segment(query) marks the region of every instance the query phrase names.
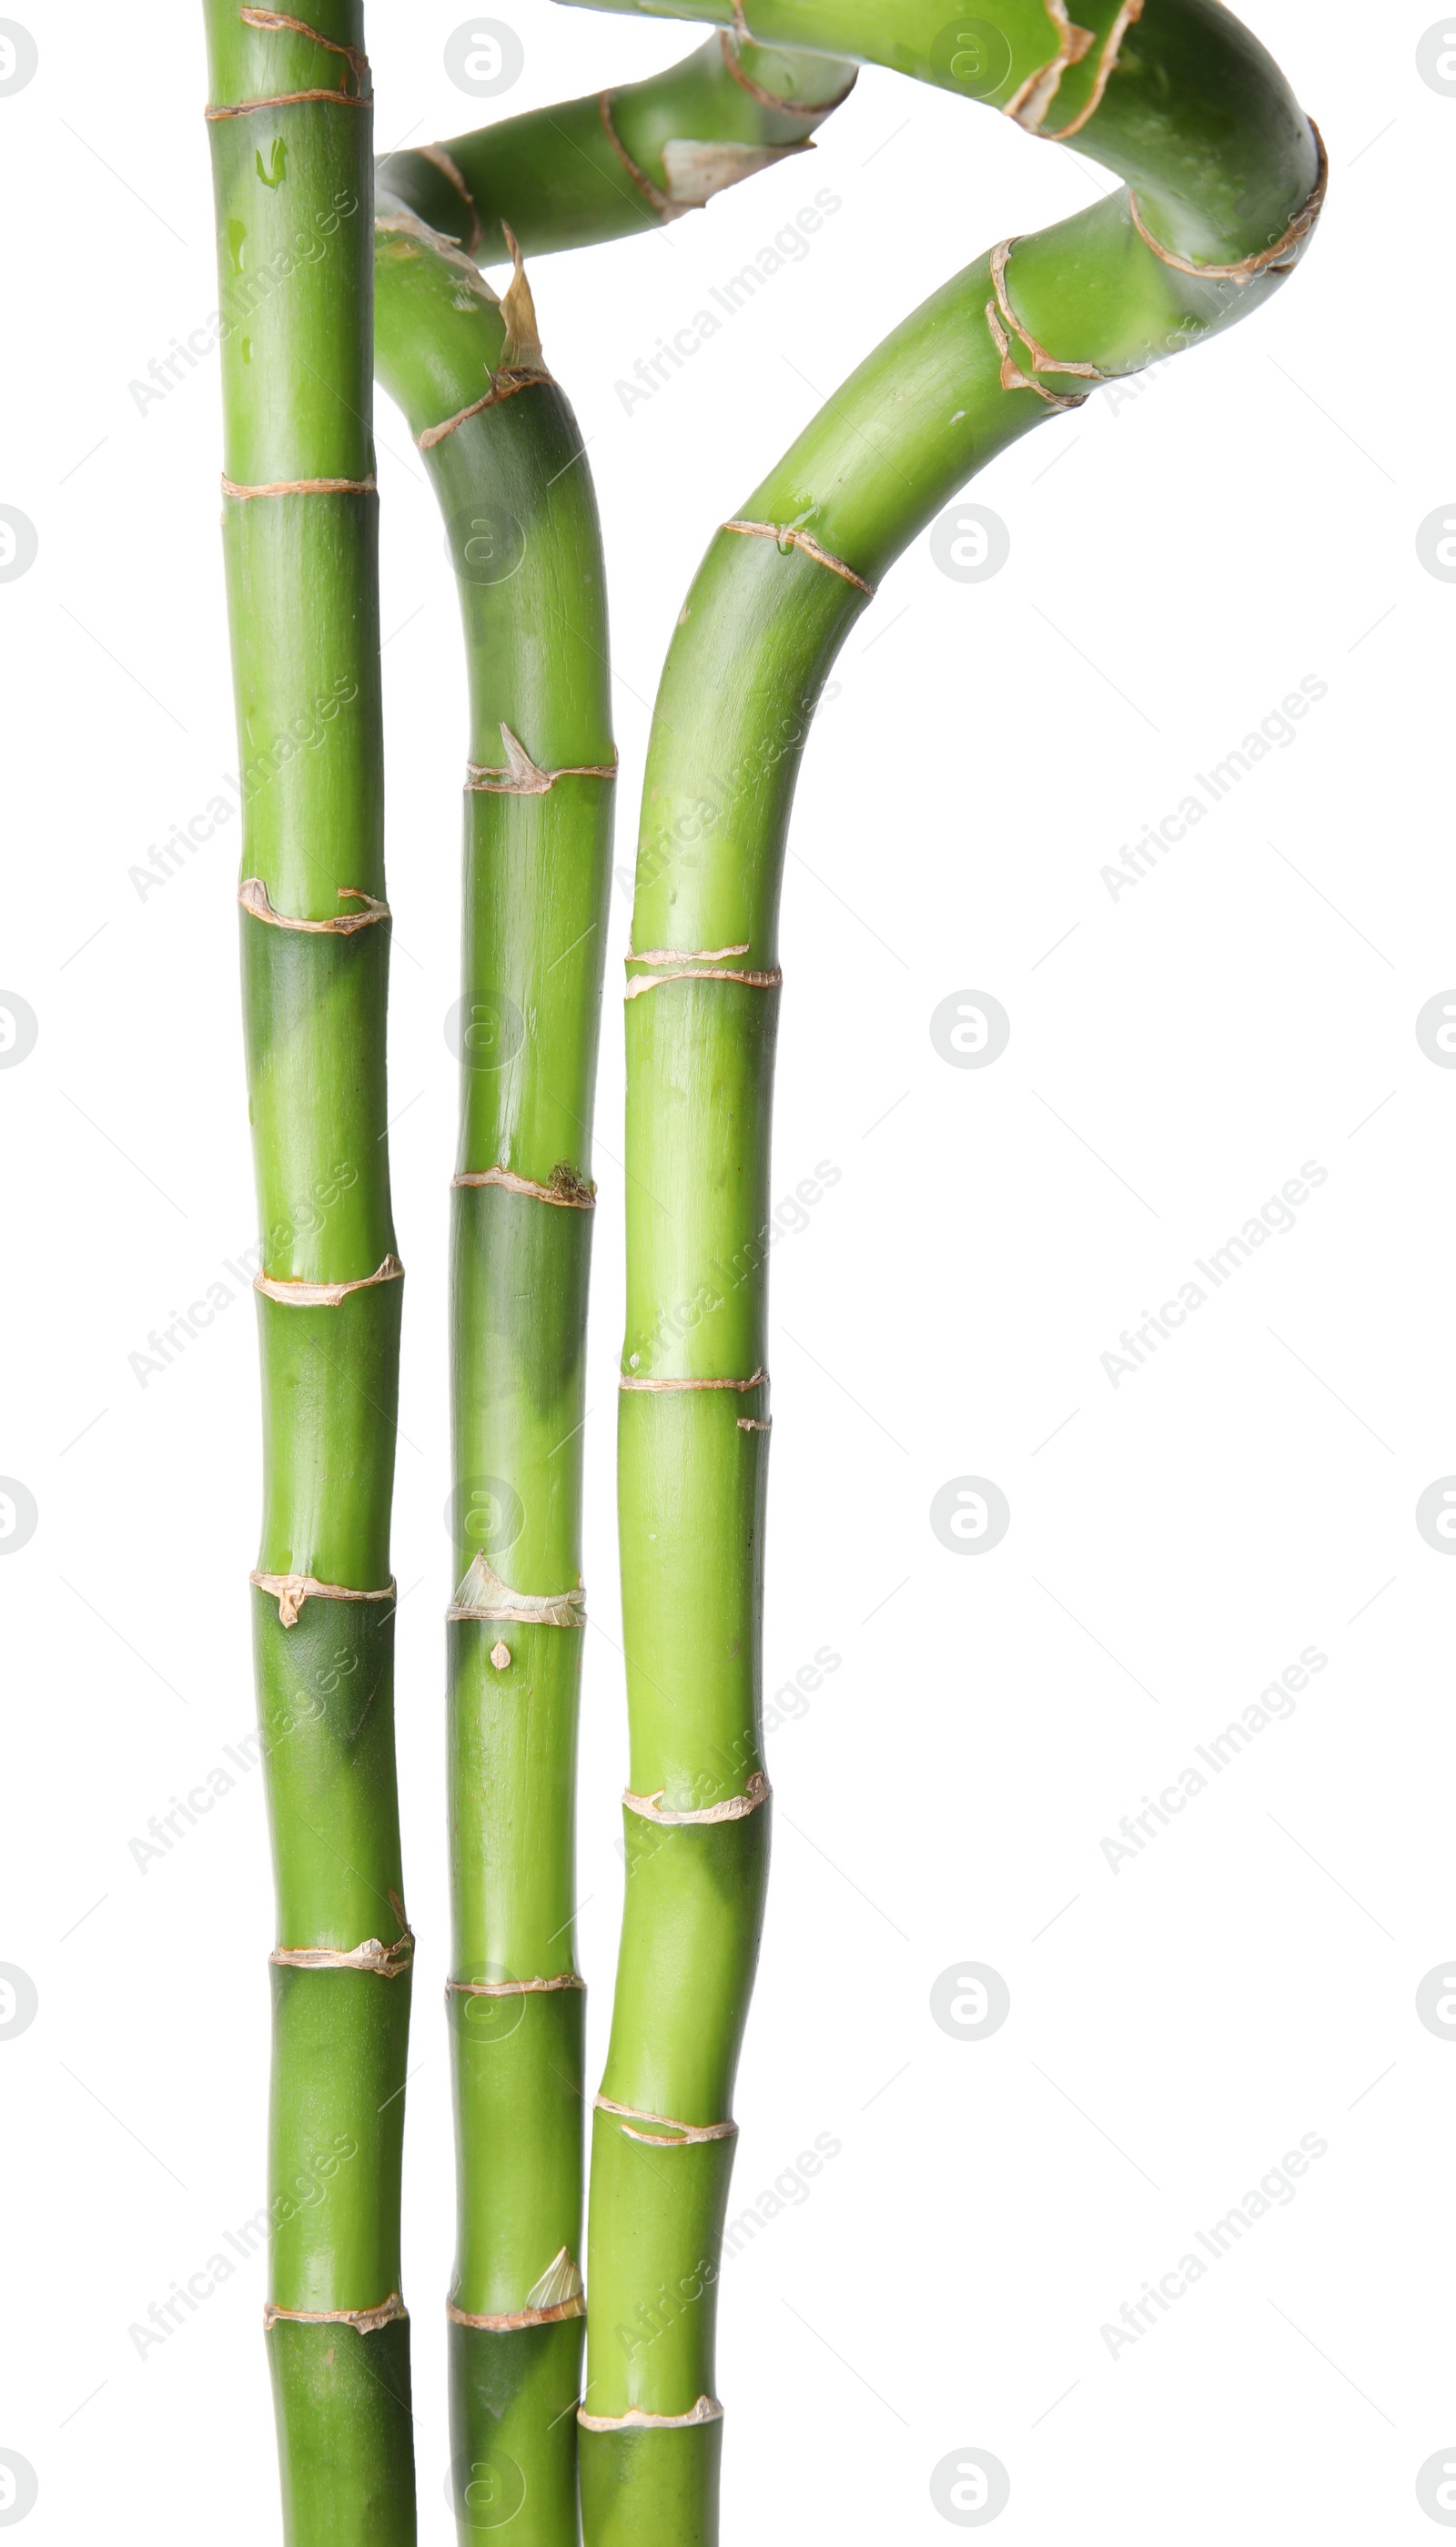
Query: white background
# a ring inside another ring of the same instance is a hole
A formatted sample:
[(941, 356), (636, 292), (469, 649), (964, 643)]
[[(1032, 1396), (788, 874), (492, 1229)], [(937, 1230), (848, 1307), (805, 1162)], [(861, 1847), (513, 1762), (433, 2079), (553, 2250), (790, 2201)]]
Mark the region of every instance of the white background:
[[(1416, 2468), (1453, 2440), (1450, 2160), (1456, 2050), (1416, 2021), (1416, 1983), (1451, 1951), (1451, 1569), (1414, 1530), (1416, 1495), (1456, 1465), (1448, 1282), (1455, 1080), (1416, 1047), (1416, 1011), (1456, 978), (1448, 786), (1453, 590), (1418, 564), (1416, 526), (1452, 496), (1447, 193), (1456, 111), (1414, 68), (1430, 0), (1380, 12), (1258, 0), (1257, 26), (1329, 141), (1329, 210), (1295, 284), (1226, 339), (1033, 435), (972, 490), (1009, 525), (1010, 564), (985, 584), (951, 581), (917, 543), (854, 631), (806, 757), (787, 870), (775, 1197), (828, 1160), (841, 1178), (774, 1252), (769, 1693), (826, 1644), (842, 1662), (770, 1749), (779, 1812), (768, 1933), (736, 2103), (743, 2205), (826, 2132), (843, 2150), (725, 2272), (726, 2539), (937, 2540), (929, 2472), (963, 2445), (994, 2451), (1012, 2479), (998, 2538), (1422, 2539)], [(1, 106), (9, 307), (0, 494), (38, 526), (38, 563), (1, 592), (10, 848), (0, 979), (39, 1018), (37, 1049), (0, 1079), (8, 1219), (0, 1469), (34, 1493), (40, 1528), (4, 1560), (6, 1877), (0, 1955), (35, 1980), (40, 2015), (0, 2049), (7, 2154), (0, 2441), (39, 2473), (28, 2542), (279, 2534), (257, 2260), (141, 2359), (128, 2331), (262, 2202), (271, 1892), (257, 1773), (145, 1873), (128, 1845), (252, 1725), (246, 1593), (260, 1495), (253, 1311), (223, 1266), (254, 1234), (236, 986), (236, 824), (142, 900), (128, 873), (235, 767), (218, 533), (215, 356), (141, 413), (128, 387), (215, 305), (198, 16), (33, 7), (40, 73)], [(704, 543), (860, 356), (960, 264), (1091, 199), (1098, 173), (959, 102), (870, 70), (817, 148), (654, 236), (535, 266), (544, 344), (589, 434), (611, 571), (624, 876), (663, 647)], [(398, 415), (381, 408), (395, 1186), (407, 1285), (396, 1526), (400, 1775), (416, 1980), (405, 2214), (423, 2540), (446, 2542), (443, 2306), (451, 2246), (441, 1622), (449, 1586), (445, 1250), (457, 1077), (442, 1026), (456, 988), (462, 647), (433, 500)], [(621, 1010), (609, 996), (603, 1053), (591, 1365), (581, 1881), (595, 2078), (610, 2007), (626, 1748), (613, 1526), (614, 1379), (622, 1302)], [(667, 65), (695, 31), (500, 0), (527, 50), (509, 113)], [(813, 249), (628, 416), (613, 386), (825, 184), (843, 198)], [(372, 15), (381, 147), (479, 121), (442, 69), (459, 0)], [(1293, 1713), (1116, 1874), (1100, 1845), (1310, 1643), (1329, 1658)], [(1114, 1389), (1099, 1358), (1309, 1160), (1328, 1181), (1182, 1331)], [(1113, 900), (1100, 872), (1309, 674), (1329, 693), (1157, 871)], [(1099, 2330), (1309, 2133), (1328, 2152), (1153, 2329), (1113, 2357)], [(1004, 1004), (1012, 1040), (991, 1069), (950, 1069), (930, 1046), (931, 1010), (966, 986)], [(931, 1536), (931, 1495), (966, 1472), (1002, 1486), (1010, 1533), (974, 1562)], [(1011, 2015), (988, 2042), (948, 2039), (928, 1994), (959, 1958), (1004, 1976)], [(128, 1357), (219, 1275), (236, 1298), (170, 1368), (140, 1385)], [(628, 938), (619, 884), (608, 983)]]

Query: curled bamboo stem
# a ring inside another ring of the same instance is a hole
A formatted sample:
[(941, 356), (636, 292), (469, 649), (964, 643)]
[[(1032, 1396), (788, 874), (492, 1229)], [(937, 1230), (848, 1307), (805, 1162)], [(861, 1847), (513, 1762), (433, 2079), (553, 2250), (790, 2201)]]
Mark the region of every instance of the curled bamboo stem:
[[(643, 2145), (624, 2109), (675, 2117), (700, 2137), (728, 2113), (764, 1906), (770, 1806), (719, 1816), (762, 1775), (759, 1668), (768, 1417), (765, 1389), (750, 1418), (734, 1413), (733, 1375), (764, 1368), (771, 1078), (779, 1005), (777, 914), (787, 825), (802, 745), (836, 651), (899, 553), (990, 456), (1114, 378), (1234, 322), (1275, 290), (1307, 247), (1324, 194), (1324, 151), (1272, 61), (1215, 0), (1021, 4), (977, 0), (982, 33), (1001, 39), (1006, 72), (991, 99), (1037, 134), (1062, 138), (1126, 179), (1123, 190), (1040, 235), (1004, 242), (941, 289), (867, 359), (711, 544), (675, 629), (656, 705), (644, 786), (632, 944), (732, 950), (734, 962), (670, 959), (629, 981), (627, 1144), (628, 1302), (620, 1403), (619, 1489), (632, 1765), (626, 1819), (628, 1882), (611, 2040), (594, 2125), (589, 2245), (588, 2415), (579, 2419), (586, 2547), (673, 2547), (682, 2536), (716, 2540), (722, 2424), (716, 2404), (714, 2302), (733, 2142), (691, 2139), (666, 2154)], [(800, 35), (953, 89), (953, 58), (900, 10), (764, 0), (754, 24), (789, 44)]]

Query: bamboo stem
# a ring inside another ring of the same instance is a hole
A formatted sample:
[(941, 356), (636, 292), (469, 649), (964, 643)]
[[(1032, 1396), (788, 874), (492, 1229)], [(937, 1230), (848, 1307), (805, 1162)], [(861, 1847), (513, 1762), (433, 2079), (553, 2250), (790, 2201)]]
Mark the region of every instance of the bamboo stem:
[(706, 204), (715, 193), (809, 147), (820, 124), (849, 93), (857, 74), (855, 65), (814, 52), (771, 50), (725, 30), (680, 63), (652, 78), (508, 120), (431, 147), (394, 152), (381, 167), (381, 186), (486, 266), (507, 261), (506, 224), (529, 257), (649, 230)]
[(522, 268), (501, 306), (457, 250), (385, 202), (377, 241), (379, 372), (422, 448), (455, 555), (470, 669), (471, 735), (466, 788), (461, 1139), (453, 1192), (452, 1340), (457, 1588), (449, 1616), (451, 1861), (455, 1939), (448, 2002), (456, 2091), (460, 2236), (449, 2307), (455, 2503), (463, 2542), (508, 2518), (521, 2547), (572, 2547), (577, 2536), (574, 2414), (580, 2387), (583, 1995), (573, 1945), (576, 1730), (583, 1627), (580, 1537), (585, 1328), (592, 1214), (591, 1134), (609, 882), (613, 782), (604, 575), (594, 498), (575, 418), (544, 364)]
[[(1214, 331), (1260, 304), (1302, 252), (1324, 186), (1319, 140), (1255, 40), (1210, 0), (1164, 0), (1143, 20), (1109, 0), (1078, 9), (1087, 42), (1067, 45), (1068, 14), (1018, 0), (986, 0), (983, 18), (1005, 38), (1007, 105), (1029, 129), (1066, 134), (1135, 186), (1034, 238), (1006, 242), (932, 296), (854, 375), (711, 545), (677, 623), (659, 693), (643, 797), (627, 1004), (628, 1309), (620, 1408), (620, 1513), (632, 1757), (626, 1906), (611, 2042), (592, 2143), (587, 2403), (580, 2418), (582, 2503), (587, 2547), (671, 2547), (717, 2540), (721, 2415), (713, 2365), (716, 2283), (731, 2159), (730, 2097), (761, 1921), (769, 1834), (758, 1699), (768, 1408), (765, 1279), (771, 1081), (779, 1000), (777, 914), (784, 845), (799, 760), (821, 685), (847, 631), (901, 549), (991, 455), (1109, 378)], [(868, 0), (762, 0), (758, 33), (776, 42), (814, 40), (954, 87), (948, 57)]]
[(278, 1897), (270, 2144), (271, 2276), (265, 2324), (277, 2410), (286, 2536), (297, 2547), (409, 2547), (415, 2537), (407, 2321), (399, 2295), (399, 2192), (412, 1943), (404, 1917), (392, 1741), (393, 1596), (388, 1557), (400, 1306), (385, 1145), (385, 1019), (389, 932), (384, 878), (374, 456), (371, 434), (372, 268), (369, 78), (356, 0), (320, 0), (315, 25), (207, 0), (213, 155), (223, 330), (224, 543), (245, 815), (240, 922), (248, 1076), (263, 1245), (258, 1306), (264, 1400), (265, 1513), (251, 1602)]

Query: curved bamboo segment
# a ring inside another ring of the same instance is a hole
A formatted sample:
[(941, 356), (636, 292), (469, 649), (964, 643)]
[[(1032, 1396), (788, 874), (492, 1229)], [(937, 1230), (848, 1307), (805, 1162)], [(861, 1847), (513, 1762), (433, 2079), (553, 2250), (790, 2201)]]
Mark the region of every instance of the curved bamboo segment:
[[(1128, 180), (1122, 192), (1034, 237), (1004, 241), (930, 298), (865, 362), (713, 541), (677, 624), (662, 679), (644, 787), (633, 931), (628, 987), (628, 1309), (620, 1408), (620, 1511), (634, 1800), (656, 1799), (655, 1821), (628, 1806), (628, 1882), (616, 2005), (592, 2161), (587, 2403), (579, 2447), (587, 2547), (669, 2547), (717, 2540), (722, 2424), (714, 2372), (715, 2288), (733, 2141), (682, 2134), (671, 2150), (644, 2144), (621, 2106), (698, 2127), (727, 2120), (753, 1969), (767, 1868), (767, 1809), (713, 1816), (760, 1775), (759, 1660), (767, 1409), (764, 1276), (772, 1068), (779, 1000), (777, 915), (784, 846), (800, 755), (822, 683), (847, 631), (899, 552), (991, 455), (1111, 378), (1202, 338), (1260, 305), (1303, 255), (1324, 196), (1324, 149), (1271, 60), (1216, 0), (1088, 0), (1073, 20), (1060, 0), (977, 0), (985, 43), (969, 56), (987, 99), (1034, 133), (1067, 141)], [(968, 56), (939, 0), (753, 0), (753, 40), (880, 62), (950, 89), (966, 85)], [(721, 19), (727, 8), (689, 3), (671, 14)]]
[(471, 727), (466, 784), (460, 1151), (453, 1192), (454, 1599), (449, 1614), (449, 1777), (454, 1948), (448, 1996), (457, 2115), (459, 2247), (449, 2303), (455, 2509), (463, 2542), (508, 2520), (520, 2547), (573, 2547), (577, 2536), (575, 2406), (581, 2389), (584, 1990), (573, 1965), (575, 1751), (584, 1620), (580, 1546), (585, 1327), (592, 1220), (591, 1136), (607, 912), (615, 755), (610, 727), (604, 576), (594, 495), (572, 410), (545, 367), (522, 267), (501, 304), (459, 248), (392, 199), (382, 199), (376, 248), (378, 375), (404, 411), (438, 494), (456, 566), (470, 669)]
[(374, 458), (372, 436), (371, 92), (357, 0), (320, 0), (309, 22), (226, 0), (206, 0), (222, 337), (224, 426), (223, 534), (245, 811), (240, 919), (246, 1050), (263, 1250), (257, 1292), (264, 1392), (265, 1517), (250, 1601), (278, 1895), (270, 2145), (271, 2275), (265, 2325), (277, 2408), (286, 2536), (294, 2547), (409, 2547), (415, 2537), (407, 2317), (400, 2297), (399, 2198), (412, 1943), (403, 1910), (392, 1732), (393, 1591), (388, 1556), (401, 1290), (388, 1192), (384, 1038), (389, 932), (384, 878)]
[(652, 230), (706, 204), (715, 193), (809, 147), (819, 125), (849, 93), (857, 74), (853, 63), (761, 46), (726, 28), (684, 61), (649, 79), (524, 115), (427, 148), (397, 151), (380, 165), (380, 186), (485, 266), (508, 261), (507, 226), (528, 256)]

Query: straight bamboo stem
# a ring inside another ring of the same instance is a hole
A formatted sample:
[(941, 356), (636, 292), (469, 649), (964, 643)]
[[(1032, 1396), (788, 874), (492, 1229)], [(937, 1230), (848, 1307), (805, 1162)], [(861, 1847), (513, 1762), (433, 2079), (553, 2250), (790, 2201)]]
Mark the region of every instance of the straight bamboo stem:
[(609, 883), (613, 785), (604, 571), (594, 498), (575, 418), (544, 364), (522, 269), (501, 306), (458, 249), (385, 199), (377, 239), (378, 370), (414, 433), (440, 501), (457, 572), (470, 672), (471, 732), (466, 790), (460, 1145), (453, 1192), (452, 1342), (456, 1596), (448, 1621), (451, 1869), (455, 1939), (447, 1995), (456, 2094), (460, 2233), (450, 2302), (453, 2492), (462, 2542), (508, 2520), (522, 2547), (572, 2547), (577, 2535), (574, 2407), (580, 2394), (583, 1996), (573, 1946), (576, 1729), (584, 1624), (580, 1533), (586, 1305), (592, 1221), (591, 1135)]
[(222, 336), (224, 548), (245, 808), (240, 919), (246, 1050), (263, 1247), (257, 1289), (264, 1403), (265, 1515), (251, 1601), (278, 1899), (270, 2138), (271, 2288), (265, 2319), (278, 2420), (286, 2536), (292, 2547), (410, 2547), (415, 2537), (407, 2321), (400, 2296), (399, 2194), (412, 1943), (403, 1909), (392, 1731), (393, 1590), (388, 1556), (401, 1291), (388, 1190), (384, 1038), (389, 931), (384, 873), (372, 375), (372, 108), (358, 0), (318, 0), (312, 24), (224, 0), (206, 0)]

